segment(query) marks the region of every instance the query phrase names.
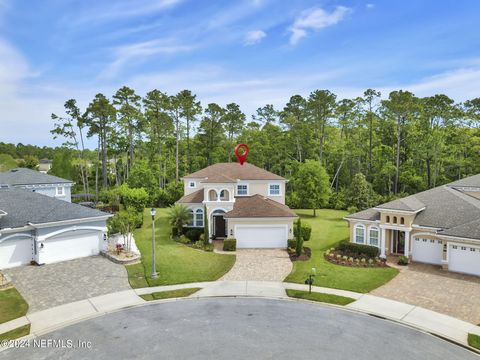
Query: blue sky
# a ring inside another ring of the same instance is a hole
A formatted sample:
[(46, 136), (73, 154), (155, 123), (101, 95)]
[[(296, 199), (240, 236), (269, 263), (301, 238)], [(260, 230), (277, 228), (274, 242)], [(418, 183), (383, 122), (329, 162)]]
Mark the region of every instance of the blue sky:
[(480, 16), (480, 1), (423, 0), (395, 1), (231, 0), (227, 1), (199, 0), (124, 0), (120, 1), (62, 0), (0, 0), (0, 141), (53, 145), (61, 142), (51, 140), (51, 112), (62, 113), (64, 100), (75, 98), (84, 107), (98, 91), (110, 96), (122, 85), (132, 86), (141, 95), (154, 88), (173, 93), (186, 88), (197, 94), (204, 105), (210, 102), (225, 104), (236, 101), (249, 116), (258, 107), (270, 102), (280, 109), (292, 94), (308, 95), (312, 90), (326, 88), (336, 92), (339, 98), (360, 96), (366, 88), (376, 88), (386, 96), (391, 89), (408, 89), (420, 97), (443, 92), (458, 101), (480, 96), (480, 34), (478, 27)]

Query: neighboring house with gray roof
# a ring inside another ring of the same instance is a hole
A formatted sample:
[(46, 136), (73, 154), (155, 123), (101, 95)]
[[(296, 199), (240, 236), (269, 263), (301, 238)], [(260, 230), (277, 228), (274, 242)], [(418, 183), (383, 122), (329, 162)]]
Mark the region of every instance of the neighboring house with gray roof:
[(0, 172), (0, 188), (22, 188), (34, 192), (57, 198), (57, 199), (71, 202), (71, 188), (74, 183), (69, 180), (54, 176), (38, 171), (26, 168), (16, 168), (4, 172)]
[(479, 174), (406, 197), (346, 216), (345, 219), (349, 222), (351, 242), (370, 245), (379, 247), (382, 258), (391, 254), (408, 256), (412, 261), (422, 262), (439, 265), (448, 270), (480, 276), (480, 174)]
[(285, 203), (285, 187), (287, 179), (248, 163), (241, 165), (237, 163), (219, 163), (207, 167), (184, 177), (184, 196), (177, 202), (186, 205), (191, 211), (191, 220), (187, 227), (203, 228), (205, 223), (205, 217), (208, 217), (209, 233), (215, 239), (233, 238), (237, 239), (237, 248), (286, 248), (288, 239), (293, 237), (293, 221), (297, 216)]
[(106, 220), (112, 215), (35, 192), (23, 188), (9, 187), (0, 189), (0, 269), (13, 267), (32, 263), (45, 264), (99, 254), (106, 245)]

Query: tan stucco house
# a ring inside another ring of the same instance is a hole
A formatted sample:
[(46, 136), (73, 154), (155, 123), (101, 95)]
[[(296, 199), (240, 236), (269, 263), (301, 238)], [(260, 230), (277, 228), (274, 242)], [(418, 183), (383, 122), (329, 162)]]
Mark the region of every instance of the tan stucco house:
[(237, 242), (237, 248), (286, 248), (288, 239), (293, 237), (293, 222), (296, 216), (285, 203), (285, 187), (287, 180), (282, 177), (248, 163), (241, 165), (237, 163), (218, 163), (183, 177), (184, 185), (184, 196), (177, 202), (186, 205), (190, 210), (192, 215), (189, 227), (204, 227), (204, 218), (208, 217), (209, 234), (214, 238), (235, 238)]
[(440, 265), (445, 269), (452, 271), (480, 276), (480, 174), (444, 185), (410, 196), (383, 204), (345, 217), (349, 224), (351, 242), (379, 247), (381, 256), (385, 257), (390, 254), (407, 256), (413, 261)]

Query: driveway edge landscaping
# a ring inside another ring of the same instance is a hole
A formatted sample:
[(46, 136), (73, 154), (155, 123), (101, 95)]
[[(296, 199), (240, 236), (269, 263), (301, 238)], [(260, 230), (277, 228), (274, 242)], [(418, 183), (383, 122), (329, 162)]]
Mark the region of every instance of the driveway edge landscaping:
[[(31, 333), (23, 339), (33, 338), (72, 324), (128, 308), (166, 302), (190, 299), (198, 299), (212, 297), (248, 297), (295, 301), (307, 301), (314, 304), (313, 301), (287, 297), (284, 289), (303, 290), (308, 290), (308, 286), (299, 284), (277, 282), (233, 281), (218, 281), (153, 287), (117, 292), (51, 308), (2, 324), (1, 331), (6, 332), (27, 324), (31, 324)], [(345, 306), (326, 304), (321, 305), (340, 307), (347, 311), (352, 311), (382, 318), (391, 321), (428, 333), (466, 348), (476, 353), (480, 352), (468, 345), (467, 338), (469, 333), (480, 334), (480, 327), (451, 317), (418, 307), (370, 295), (341, 290), (313, 286), (311, 291), (315, 292), (350, 297), (356, 300)], [(158, 291), (166, 291), (193, 287), (202, 289), (187, 297), (145, 301), (138, 296)]]

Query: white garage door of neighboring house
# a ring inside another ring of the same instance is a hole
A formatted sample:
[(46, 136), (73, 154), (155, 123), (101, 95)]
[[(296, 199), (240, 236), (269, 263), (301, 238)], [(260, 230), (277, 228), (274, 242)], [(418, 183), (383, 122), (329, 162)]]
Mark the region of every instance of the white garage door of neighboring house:
[(16, 239), (12, 239), (6, 240), (0, 243), (0, 269), (10, 268), (22, 265), (28, 264), (32, 261), (33, 257), (32, 251), (33, 253), (32, 244), (33, 240), (30, 238), (20, 238)]
[(235, 227), (235, 231), (237, 243), (237, 248), (287, 248), (287, 225), (271, 225), (251, 226), (247, 225), (241, 226), (239, 225)]
[(44, 247), (41, 251), (41, 262), (46, 264), (56, 262), (95, 255), (98, 255), (100, 250), (100, 236), (98, 231), (90, 231), (88, 232), (72, 232), (64, 234), (48, 239), (44, 243)]
[(480, 248), (471, 247), (471, 246), (450, 245), (449, 252), (449, 263), (448, 267), (449, 271), (459, 272), (463, 273), (476, 275), (480, 275)]
[(425, 263), (434, 264), (440, 265), (442, 260), (443, 251), (443, 247), (442, 243), (437, 240), (418, 238), (414, 237), (412, 243), (413, 243), (412, 254), (412, 260)]

